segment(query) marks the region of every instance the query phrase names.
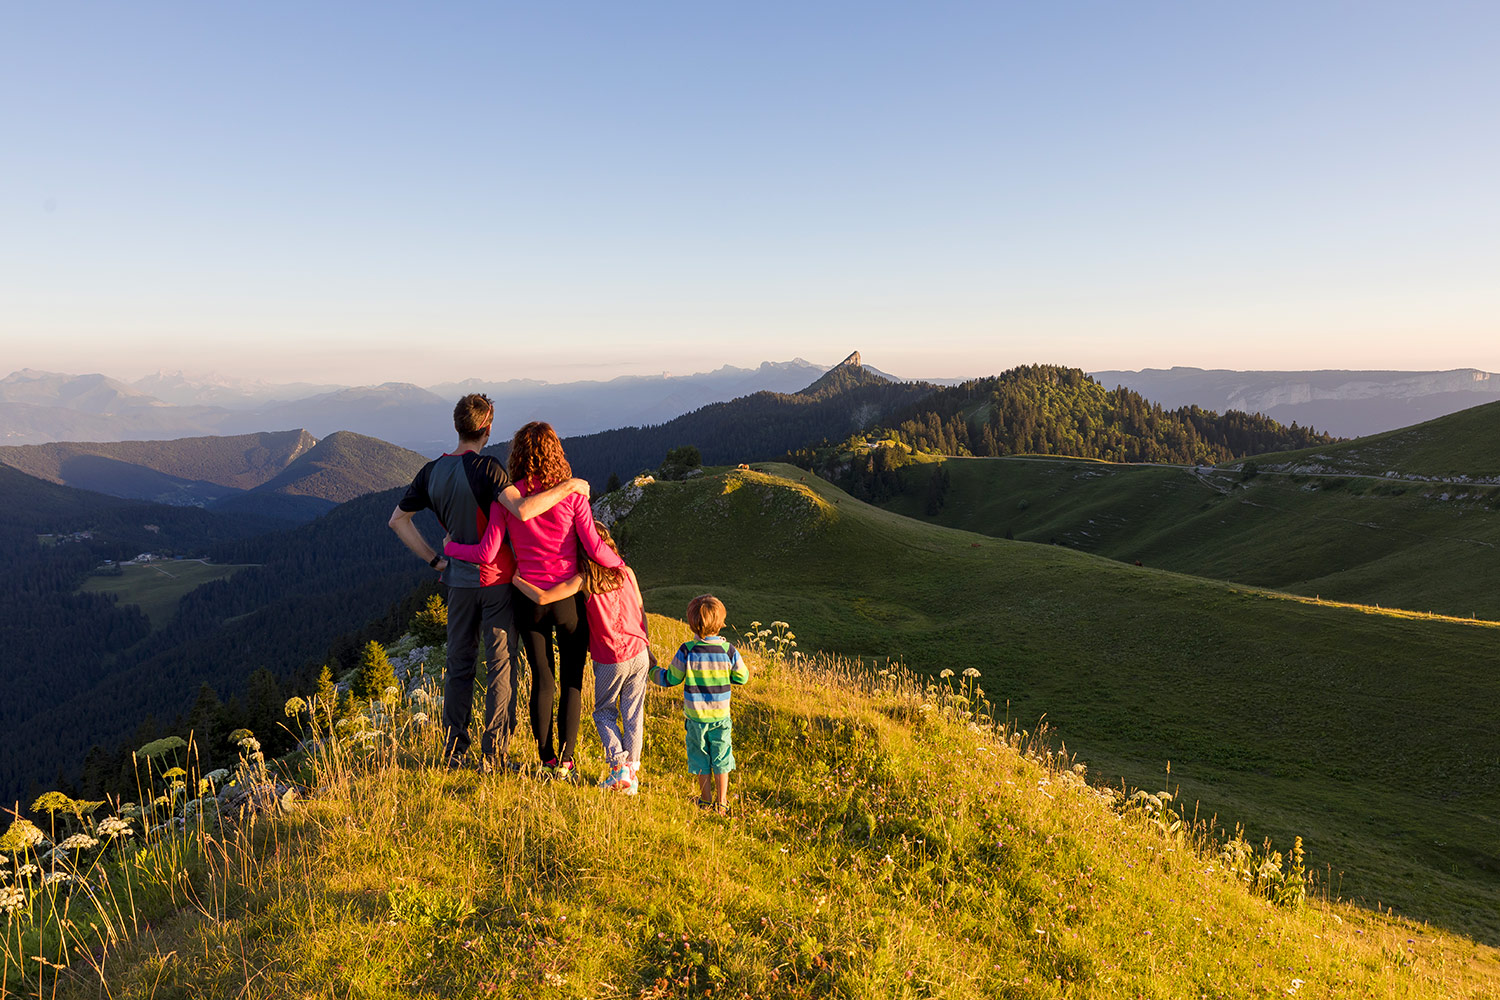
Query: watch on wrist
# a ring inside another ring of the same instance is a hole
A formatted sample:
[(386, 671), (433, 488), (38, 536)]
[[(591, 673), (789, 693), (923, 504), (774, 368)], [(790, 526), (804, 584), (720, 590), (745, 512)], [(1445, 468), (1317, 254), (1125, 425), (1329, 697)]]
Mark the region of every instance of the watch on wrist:
[(429, 562), (429, 566), (436, 569), (439, 562), (445, 558), (441, 553), (436, 553)]

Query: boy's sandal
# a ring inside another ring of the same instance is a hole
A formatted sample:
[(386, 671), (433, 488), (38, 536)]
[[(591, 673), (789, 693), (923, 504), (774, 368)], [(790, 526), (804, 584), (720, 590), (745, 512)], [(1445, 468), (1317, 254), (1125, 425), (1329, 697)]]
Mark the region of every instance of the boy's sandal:
[(712, 800), (705, 800), (700, 798), (696, 803), (700, 810), (707, 810), (713, 808), (715, 804)]
[(713, 809), (717, 815), (728, 818), (732, 816), (732, 812), (728, 803), (717, 803), (713, 805)]

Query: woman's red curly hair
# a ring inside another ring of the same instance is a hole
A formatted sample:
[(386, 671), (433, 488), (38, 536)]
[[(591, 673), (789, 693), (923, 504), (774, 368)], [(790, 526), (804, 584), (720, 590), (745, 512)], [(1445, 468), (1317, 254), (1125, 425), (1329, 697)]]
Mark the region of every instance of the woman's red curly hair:
[(549, 423), (533, 421), (517, 430), (512, 440), (508, 463), (508, 472), (511, 479), (518, 484), (528, 481), (537, 489), (547, 489), (572, 477), (572, 471), (557, 435)]

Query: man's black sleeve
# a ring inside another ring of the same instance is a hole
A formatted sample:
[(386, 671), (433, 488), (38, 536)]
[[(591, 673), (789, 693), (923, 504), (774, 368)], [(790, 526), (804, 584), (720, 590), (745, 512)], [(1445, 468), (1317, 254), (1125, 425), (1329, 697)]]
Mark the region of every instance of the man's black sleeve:
[(431, 462), (422, 467), (397, 505), (402, 511), (413, 513), (432, 508), (431, 499), (428, 492), (428, 481)]

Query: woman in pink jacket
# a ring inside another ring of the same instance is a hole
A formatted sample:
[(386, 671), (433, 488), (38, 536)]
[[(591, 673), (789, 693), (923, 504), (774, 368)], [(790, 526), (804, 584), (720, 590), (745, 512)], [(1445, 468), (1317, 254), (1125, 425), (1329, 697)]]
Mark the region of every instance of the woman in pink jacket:
[[(531, 665), (530, 716), (545, 777), (571, 781), (575, 775), (573, 758), (580, 719), (583, 674), (590, 641), (585, 596), (582, 592), (547, 604), (536, 604), (518, 589), (512, 589), (521, 644)], [(492, 562), (508, 534), (516, 558), (516, 573), (543, 591), (579, 573), (579, 548), (598, 565), (613, 569), (624, 565), (620, 555), (602, 542), (596, 530), (589, 500), (574, 492), (545, 513), (524, 522), (514, 518), (499, 504), (491, 505), (488, 529), (477, 545), (446, 542), (444, 552), (449, 557), (482, 564)], [(532, 421), (516, 431), (507, 465), (510, 477), (523, 496), (542, 491), (573, 476), (558, 437), (548, 423)], [(559, 662), (552, 653), (555, 632)]]

